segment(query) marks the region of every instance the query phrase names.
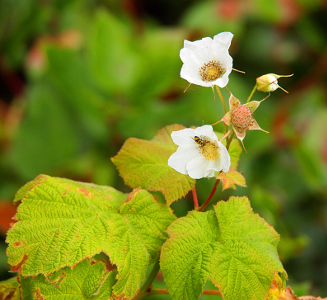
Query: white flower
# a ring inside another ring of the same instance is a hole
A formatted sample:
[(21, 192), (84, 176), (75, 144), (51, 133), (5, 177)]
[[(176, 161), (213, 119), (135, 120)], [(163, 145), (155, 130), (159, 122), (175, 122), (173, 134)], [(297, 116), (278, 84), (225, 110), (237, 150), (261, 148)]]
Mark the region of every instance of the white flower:
[(171, 135), (173, 142), (179, 146), (176, 152), (172, 154), (168, 160), (168, 165), (177, 171), (183, 174), (187, 174), (192, 178), (197, 179), (205, 177), (215, 177), (215, 172), (223, 170), (223, 172), (228, 172), (231, 164), (229, 153), (224, 145), (220, 142), (215, 134), (211, 125), (205, 125), (194, 129), (188, 128), (177, 131), (173, 131)]
[(192, 42), (184, 39), (184, 48), (181, 49), (180, 53), (180, 57), (183, 63), (180, 76), (193, 84), (209, 87), (216, 85), (222, 88), (226, 86), (229, 79), (228, 77), (232, 70), (233, 59), (229, 54), (228, 50), (230, 46), (233, 35), (231, 32), (223, 32), (216, 35), (213, 40), (208, 37)]

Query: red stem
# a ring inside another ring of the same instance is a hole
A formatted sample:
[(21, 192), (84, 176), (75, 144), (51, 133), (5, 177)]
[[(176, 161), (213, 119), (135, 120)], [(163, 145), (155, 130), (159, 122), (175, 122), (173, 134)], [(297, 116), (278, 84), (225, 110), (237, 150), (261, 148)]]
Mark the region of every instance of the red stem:
[(203, 211), (204, 209), (208, 204), (212, 198), (220, 181), (220, 179), (217, 179), (211, 192), (205, 203), (197, 210), (199, 211)]
[[(162, 288), (153, 288), (150, 293), (153, 294), (169, 294), (167, 290)], [(221, 295), (221, 292), (218, 290), (205, 290), (201, 293), (204, 295)]]
[(199, 206), (196, 192), (195, 185), (193, 189), (194, 190), (192, 190), (194, 202), (194, 206), (196, 210)]

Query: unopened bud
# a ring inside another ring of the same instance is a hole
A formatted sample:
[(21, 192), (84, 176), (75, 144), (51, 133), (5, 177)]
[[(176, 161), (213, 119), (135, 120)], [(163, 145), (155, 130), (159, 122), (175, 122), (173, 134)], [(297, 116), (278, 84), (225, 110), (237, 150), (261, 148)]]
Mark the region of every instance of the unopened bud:
[(278, 79), (282, 77), (289, 77), (293, 76), (293, 74), (289, 75), (278, 75), (274, 74), (270, 73), (272, 74), (267, 74), (257, 78), (256, 81), (257, 90), (263, 92), (272, 92), (276, 90), (278, 88), (282, 89), (284, 92), (288, 93), (287, 91), (278, 85)]

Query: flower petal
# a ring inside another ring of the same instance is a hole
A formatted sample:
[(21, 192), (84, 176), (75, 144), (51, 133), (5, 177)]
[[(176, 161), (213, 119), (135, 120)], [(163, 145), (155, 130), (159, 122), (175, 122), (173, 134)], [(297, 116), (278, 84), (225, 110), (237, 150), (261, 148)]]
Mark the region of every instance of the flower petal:
[(199, 127), (194, 130), (194, 134), (197, 136), (206, 136), (213, 140), (217, 141), (218, 143), (218, 139), (216, 135), (213, 130), (213, 127), (210, 125), (204, 125), (200, 127)]
[(231, 68), (230, 67), (230, 71), (225, 73), (224, 75), (220, 77), (215, 81), (213, 82), (214, 84), (212, 85), (216, 85), (220, 87), (220, 88), (224, 88), (228, 83), (229, 81), (229, 77), (227, 76), (229, 76), (231, 72)]
[(213, 51), (212, 58), (213, 58), (221, 63), (223, 67), (227, 67), (229, 64), (229, 67), (232, 67), (232, 58), (229, 54), (228, 49), (229, 49), (230, 41), (229, 41), (228, 45), (225, 44), (220, 41), (216, 40), (214, 40), (212, 47)]
[(200, 40), (192, 41), (184, 40), (184, 48), (187, 48), (193, 51), (194, 49), (201, 48), (210, 48), (212, 45), (213, 40), (209, 37), (205, 37)]
[(220, 167), (221, 163), (220, 164), (220, 159), (215, 160), (217, 161), (209, 161), (209, 163), (205, 173), (205, 177), (214, 177), (215, 173), (216, 172), (222, 170), (222, 167)]
[(230, 47), (231, 41), (233, 37), (233, 34), (230, 32), (222, 32), (214, 36), (214, 42), (218, 42), (225, 45), (227, 49)]
[(224, 145), (221, 145), (220, 148), (220, 161), (221, 165), (220, 165), (223, 172), (227, 173), (229, 171), (231, 164), (231, 159), (227, 149)]
[(205, 159), (202, 155), (200, 155), (187, 163), (186, 168), (189, 176), (194, 179), (199, 179), (205, 177), (206, 177), (205, 174), (209, 161)]
[[(210, 161), (208, 166), (207, 169), (207, 174), (211, 173), (214, 174), (210, 177), (213, 177), (215, 172), (223, 170), (221, 171), (225, 172), (225, 173), (229, 171), (231, 163), (231, 160), (227, 149), (224, 145), (219, 142), (219, 148), (220, 154), (218, 158), (214, 161)], [(211, 176), (206, 175), (209, 177)]]
[(196, 47), (194, 47), (193, 51), (196, 57), (201, 61), (205, 63), (209, 62), (212, 58), (213, 54), (212, 55), (213, 49), (212, 44), (212, 39), (208, 37), (204, 38), (200, 41), (196, 41)]
[(183, 174), (188, 174), (186, 167), (189, 161), (191, 161), (198, 157), (202, 157), (199, 152), (197, 145), (195, 144), (196, 147), (191, 148), (187, 147), (184, 147), (180, 146), (175, 153), (174, 153), (169, 157), (168, 161), (168, 165), (177, 171)]
[(179, 146), (181, 145), (194, 144), (194, 142), (193, 137), (195, 136), (194, 129), (188, 128), (186, 128), (181, 130), (175, 131), (174, 130), (171, 134), (172, 139), (175, 144)]
[(183, 48), (180, 52), (180, 57), (183, 63), (189, 67), (193, 68), (198, 70), (203, 64), (203, 61), (199, 59), (191, 49)]
[(212, 83), (210, 82), (204, 82), (201, 77), (199, 71), (200, 67), (196, 69), (191, 65), (187, 65), (185, 63), (182, 67), (180, 74), (181, 78), (185, 79), (186, 80), (190, 83), (206, 87), (208, 87), (212, 86)]
[(278, 82), (276, 75), (275, 76), (272, 74), (268, 74), (267, 76), (269, 77), (270, 81), (269, 89), (268, 92), (270, 92), (274, 91), (279, 87)]
[(201, 79), (199, 70), (202, 65), (203, 65), (203, 61), (199, 60), (191, 49), (184, 48), (180, 51), (180, 55), (182, 62), (183, 60), (183, 65), (180, 74), (181, 77), (191, 83), (201, 85), (202, 83), (202, 79)]

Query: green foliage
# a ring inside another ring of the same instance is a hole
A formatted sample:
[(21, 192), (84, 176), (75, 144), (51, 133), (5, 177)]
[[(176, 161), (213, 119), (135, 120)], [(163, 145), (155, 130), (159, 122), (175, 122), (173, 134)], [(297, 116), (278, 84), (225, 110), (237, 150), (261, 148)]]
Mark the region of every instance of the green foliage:
[(91, 262), (86, 259), (75, 266), (73, 269), (66, 267), (46, 277), (43, 275), (39, 275), (36, 277), (24, 277), (20, 276), (19, 281), (21, 282), (22, 294), (22, 299), (27, 300), (39, 299), (60, 300), (71, 300), (94, 299), (105, 300), (110, 298), (112, 293), (112, 288), (116, 281), (115, 277), (117, 272), (116, 270), (108, 271), (105, 263), (101, 261), (97, 262)]
[(185, 126), (177, 125), (172, 125), (161, 129), (152, 141), (148, 141), (131, 138), (126, 141), (117, 156), (112, 158), (113, 163), (115, 164), (126, 184), (134, 188), (141, 187), (150, 191), (161, 191), (165, 197), (168, 205), (182, 197), (194, 187), (195, 180), (186, 175), (179, 173), (167, 165), (168, 158), (176, 151), (177, 147), (173, 142), (170, 136), (172, 131), (183, 129)]
[[(65, 161), (78, 152), (78, 136), (73, 128), (73, 121), (69, 116), (64, 103), (59, 100), (57, 96), (50, 92), (48, 88), (39, 85), (29, 91), (29, 97), (32, 101), (27, 114), (12, 146), (11, 158), (15, 165), (19, 166), (20, 171), (25, 178), (30, 178), (36, 174), (41, 173), (44, 168), (51, 169)], [(49, 153), (52, 153), (51, 160), (48, 158)], [(37, 156), (37, 160), (32, 158)], [(32, 137), (32, 142), (29, 138)], [(47, 143), (44, 142), (46, 139)]]
[(85, 258), (91, 257), (102, 251), (108, 254), (112, 262), (117, 266), (118, 274), (118, 281), (114, 288), (114, 292), (117, 296), (123, 295), (129, 299), (136, 294), (145, 276), (147, 265), (157, 259), (160, 248), (166, 237), (165, 231), (168, 226), (175, 218), (168, 207), (159, 203), (147, 191), (138, 189), (127, 195), (108, 187), (76, 182), (69, 180), (41, 175), (33, 181), (29, 183), (17, 193), (16, 201), (21, 200), (16, 217), (17, 222), (8, 233), (7, 240), (9, 247), (7, 253), (12, 270), (18, 272), (24, 276), (34, 276), (41, 273), (47, 275), (66, 266), (72, 267)]
[(242, 149), (238, 140), (237, 139), (233, 139), (231, 143), (230, 147), (228, 151), (230, 155), (231, 159), (231, 165), (230, 169), (232, 170), (236, 170), (238, 165), (239, 157), (240, 159), (240, 154), (242, 153)]
[(163, 246), (161, 257), (161, 265), (168, 290), (173, 299), (199, 299), (205, 282), (209, 279), (218, 287), (226, 299), (263, 299), (267, 296), (270, 285), (276, 272), (284, 272), (282, 265), (279, 260), (276, 247), (279, 237), (275, 230), (257, 215), (253, 214), (248, 200), (245, 196), (241, 198), (233, 197), (227, 202), (220, 201), (212, 211), (203, 213), (191, 212), (185, 217), (177, 220), (168, 227), (169, 238)]
[[(133, 75), (137, 66), (137, 53), (132, 50), (133, 44), (132, 33), (129, 31), (127, 26), (113, 15), (109, 14), (104, 11), (99, 11), (90, 33), (89, 52), (90, 50), (90, 61), (92, 69), (92, 73), (96, 75), (96, 81), (109, 91), (116, 92), (125, 89), (129, 89), (136, 77)], [(111, 81), (107, 79), (111, 77)]]
[(217, 178), (221, 179), (223, 187), (223, 190), (227, 189), (232, 187), (232, 188), (236, 189), (235, 185), (246, 187), (246, 184), (244, 176), (242, 174), (235, 170), (230, 170), (229, 172), (225, 173), (221, 173)]
[[(215, 123), (223, 114), (223, 108), (217, 95), (214, 102), (211, 90), (193, 85), (183, 94), (188, 82), (179, 78), (181, 62), (178, 56), (184, 39), (195, 40), (227, 30), (234, 34), (230, 51), (236, 69), (246, 71), (245, 75), (233, 71), (227, 87), (244, 103), (257, 77), (269, 72), (284, 74), (294, 73), (293, 77), (280, 83), (290, 94), (278, 90), (262, 103), (254, 116), (261, 126), (272, 133), (268, 135), (252, 131), (247, 133), (244, 143), (248, 153), (243, 153), (238, 141), (234, 139), (229, 149), (232, 164), (230, 173), (217, 175), (222, 183), (223, 193), (219, 185), (211, 203), (236, 195), (249, 195), (253, 209), (280, 233), (279, 256), (290, 276), (293, 290), (300, 296), (309, 292), (310, 286), (314, 286), (314, 292), (323, 296), (327, 292), (326, 261), (326, 216), (327, 158), (326, 126), (325, 50), (326, 46), (325, 21), (326, 8), (320, 0), (302, 0), (271, 2), (260, 0), (249, 0), (246, 6), (242, 1), (167, 1), (130, 5), (130, 1), (84, 0), (33, 1), (3, 0), (0, 4), (0, 168), (0, 202), (9, 201), (23, 184), (41, 174), (112, 186), (126, 192), (109, 157), (116, 155), (126, 138), (137, 137), (126, 142), (124, 147), (132, 141), (125, 154), (136, 152), (145, 161), (153, 159), (163, 160), (161, 153), (173, 152), (171, 141), (150, 140), (164, 125), (178, 123), (187, 126)], [(140, 251), (138, 235), (148, 236), (146, 231), (121, 212), (129, 196), (108, 187), (100, 187), (84, 184), (80, 185), (96, 195), (92, 201), (85, 196), (84, 207), (74, 207), (84, 198), (79, 196), (77, 182), (66, 183), (73, 195), (70, 202), (59, 202), (54, 191), (42, 202), (28, 197), (46, 181), (62, 187), (60, 179), (40, 176), (19, 190), (15, 200), (17, 204), (23, 199), (18, 209), (19, 220), (8, 235), (17, 234), (15, 240), (30, 243), (15, 253), (14, 239), (7, 251), (20, 274), (33, 259), (36, 269), (43, 271), (57, 265), (59, 275), (70, 262), (74, 272), (83, 257), (93, 257), (95, 252), (105, 250), (112, 241), (119, 243), (113, 233), (109, 240), (106, 226), (118, 232), (120, 227), (128, 233), (117, 249)], [(164, 175), (166, 166), (155, 164), (139, 175), (128, 166), (131, 157), (125, 159), (120, 151), (114, 159), (122, 158), (125, 183), (134, 188), (146, 188), (136, 199), (153, 199), (148, 192), (153, 192), (163, 203), (162, 194), (178, 216), (184, 216), (193, 209), (190, 191), (195, 184), (188, 176), (173, 175), (181, 181), (167, 181)], [(141, 259), (148, 253), (149, 260), (124, 281), (123, 274), (130, 274), (140, 260), (127, 264), (128, 258), (107, 252), (99, 255), (115, 257), (120, 270), (116, 271), (116, 294), (126, 286), (142, 279), (145, 266), (154, 260), (160, 250), (151, 250), (150, 240), (144, 237)], [(0, 297), (20, 298), (20, 285), (15, 278), (0, 284)], [(200, 179), (196, 185), (199, 203), (204, 203), (216, 179)], [(2, 238), (0, 246), (0, 280), (9, 277), (5, 249), (7, 245)], [(86, 238), (79, 250), (74, 243), (80, 239), (67, 231), (74, 224)], [(1, 205), (0, 212), (0, 234), (4, 237), (10, 226)], [(161, 245), (166, 238), (165, 228), (167, 221), (152, 246)], [(109, 223), (111, 216), (120, 220), (119, 214), (126, 223), (124, 227)], [(117, 208), (106, 209), (108, 195), (113, 195)], [(34, 285), (33, 277), (21, 277), (25, 288)], [(60, 231), (61, 237), (67, 236), (67, 245), (59, 244), (55, 233)], [(306, 291), (294, 289), (300, 282), (307, 283)], [(253, 98), (261, 101), (267, 94), (256, 92)], [(149, 153), (140, 151), (141, 146), (157, 151)], [(243, 187), (246, 178), (247, 187), (232, 189), (237, 182)], [(204, 289), (212, 289), (213, 283), (208, 280)], [(222, 93), (227, 100), (230, 92), (222, 88)], [(67, 218), (66, 214), (76, 214), (80, 219)], [(168, 299), (168, 295), (155, 295), (156, 299)], [(174, 19), (161, 21), (165, 13)], [(224, 127), (220, 123), (214, 130), (222, 132)], [(163, 280), (158, 277), (159, 287), (165, 288)], [(159, 8), (160, 15), (153, 14), (153, 7)], [(35, 280), (43, 278), (49, 283), (48, 278), (38, 274)], [(212, 296), (204, 295), (200, 298), (211, 300)], [(141, 284), (135, 283), (136, 291)], [(76, 34), (77, 40), (68, 32)]]
[(21, 295), (19, 287), (19, 284), (17, 280), (17, 276), (12, 278), (5, 281), (0, 282), (0, 298), (2, 299), (19, 300), (21, 299)]

